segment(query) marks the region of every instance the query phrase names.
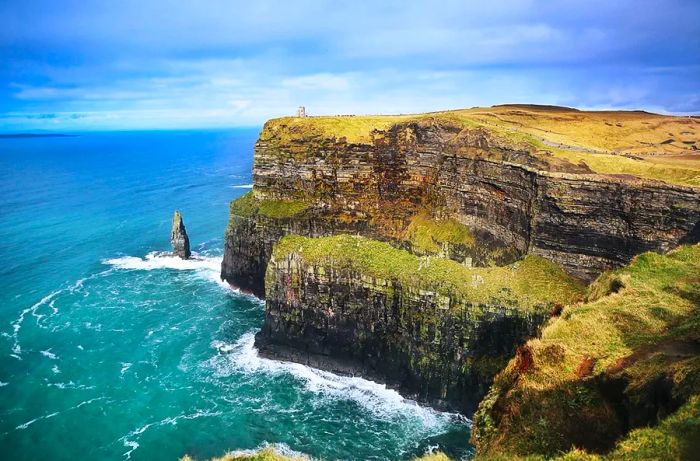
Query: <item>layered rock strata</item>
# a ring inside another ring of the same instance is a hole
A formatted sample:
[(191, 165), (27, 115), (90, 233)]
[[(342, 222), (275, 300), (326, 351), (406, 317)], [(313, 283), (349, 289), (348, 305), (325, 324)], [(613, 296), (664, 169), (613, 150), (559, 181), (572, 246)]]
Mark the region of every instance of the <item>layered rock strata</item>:
[(344, 138), (299, 135), (284, 119), (267, 122), (255, 147), (253, 198), (260, 203), (305, 203), (303, 211), (280, 215), (238, 213), (232, 208), (222, 278), (262, 296), (263, 276), (274, 242), (287, 233), (316, 236), (355, 232), (411, 249), (413, 244), (405, 233), (415, 216), (427, 213), (434, 219), (450, 218), (468, 227), (474, 237), (474, 245), (444, 252), (449, 257), (479, 265), (511, 263), (526, 253), (545, 256), (587, 281), (606, 269), (621, 266), (641, 251), (654, 250), (666, 251), (685, 239), (697, 239), (700, 216), (700, 193), (697, 187), (670, 184), (626, 175), (595, 174), (583, 163), (574, 164), (485, 127), (473, 127), (437, 117), (396, 123), (384, 131), (375, 130), (366, 142), (350, 143)]
[(179, 211), (175, 211), (173, 217), (172, 224), (171, 237), (170, 237), (173, 250), (173, 253), (177, 256), (183, 259), (189, 259), (191, 255), (189, 240), (181, 214)]
[(469, 268), (444, 258), (417, 257), (387, 244), (355, 236), (342, 235), (322, 238), (284, 237), (275, 248), (266, 275), (266, 316), (264, 326), (255, 339), (261, 353), (341, 373), (363, 375), (384, 381), (410, 396), (442, 408), (471, 412), (486, 391), (495, 373), (503, 367), (518, 345), (535, 334), (540, 324), (551, 315), (554, 306), (572, 302), (582, 295), (581, 287), (560, 269), (542, 258), (531, 256), (514, 265), (501, 268)]
[[(266, 321), (256, 343), (264, 353), (339, 371), (357, 372), (388, 380), (413, 396), (468, 411), (487, 387), (494, 372), (520, 341), (535, 333), (550, 306), (537, 290), (526, 295), (501, 285), (512, 296), (506, 304), (489, 299), (476, 301), (468, 294), (447, 293), (436, 297), (440, 283), (419, 291), (420, 277), (408, 283), (382, 273), (368, 273), (375, 263), (339, 267), (329, 260), (313, 260), (293, 249), (268, 264), (280, 239), (290, 234), (316, 238), (345, 234), (361, 235), (414, 256), (454, 262), (459, 271), (516, 264), (523, 258), (543, 256), (586, 282), (605, 270), (623, 265), (645, 250), (667, 251), (679, 243), (694, 243), (700, 236), (700, 170), (634, 157), (564, 144), (557, 133), (557, 148), (532, 136), (533, 128), (522, 131), (477, 119), (467, 112), (398, 117), (339, 117), (272, 120), (266, 124), (255, 147), (253, 191), (231, 204), (231, 217), (226, 234), (222, 278), (267, 300)], [(625, 114), (625, 121), (645, 129), (650, 114)], [(532, 299), (542, 310), (525, 318), (522, 310)], [(540, 115), (517, 109), (518, 117), (536, 120)], [(568, 117), (566, 109), (553, 115), (555, 120)], [(439, 310), (445, 303), (458, 309)], [(578, 119), (588, 117), (576, 111)]]

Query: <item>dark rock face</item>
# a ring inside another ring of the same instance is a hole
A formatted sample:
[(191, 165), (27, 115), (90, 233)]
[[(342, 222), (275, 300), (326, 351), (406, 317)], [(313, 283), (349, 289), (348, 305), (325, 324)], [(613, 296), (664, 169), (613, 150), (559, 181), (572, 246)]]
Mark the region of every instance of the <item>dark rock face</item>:
[(534, 334), (549, 314), (549, 307), (528, 311), (500, 305), (471, 304), (468, 300), (402, 285), (397, 280), (368, 277), (353, 269), (332, 265), (309, 265), (296, 252), (280, 260), (272, 259), (267, 269), (266, 316), (263, 328), (255, 338), (261, 354), (275, 358), (297, 362), (343, 374), (356, 374), (386, 382), (396, 387), (405, 395), (441, 408), (471, 413), (486, 392), (495, 374), (503, 367), (518, 345)]
[(277, 219), (262, 216), (246, 217), (232, 215), (225, 239), (225, 250), (222, 265), (222, 279), (226, 280), (244, 291), (250, 292), (261, 298), (265, 298), (265, 285), (264, 281), (266, 269), (274, 246), (284, 235), (293, 234), (315, 237), (319, 237), (343, 233), (358, 234), (369, 236), (378, 237), (377, 233), (365, 223), (343, 223), (331, 218), (318, 216), (311, 214), (298, 217)]
[(171, 242), (173, 249), (173, 253), (183, 259), (189, 259), (191, 255), (189, 240), (182, 217), (179, 211), (175, 211), (173, 217), (171, 235)]

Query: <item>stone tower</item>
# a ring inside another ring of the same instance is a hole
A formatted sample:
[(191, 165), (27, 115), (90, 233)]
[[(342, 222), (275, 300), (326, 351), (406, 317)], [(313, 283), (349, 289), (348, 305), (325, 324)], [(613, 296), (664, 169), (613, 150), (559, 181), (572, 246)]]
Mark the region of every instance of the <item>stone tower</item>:
[(305, 108), (304, 106), (299, 106), (297, 110), (297, 117), (306, 117), (306, 113)]

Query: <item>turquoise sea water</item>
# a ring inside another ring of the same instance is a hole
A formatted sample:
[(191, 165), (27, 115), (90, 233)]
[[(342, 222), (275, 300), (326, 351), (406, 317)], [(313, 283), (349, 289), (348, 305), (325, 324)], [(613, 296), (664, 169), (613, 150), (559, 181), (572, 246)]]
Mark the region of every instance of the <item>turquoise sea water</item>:
[[(456, 456), (467, 456), (468, 424), (463, 418), (418, 406), (381, 385), (358, 378), (340, 377), (298, 365), (259, 359), (253, 346), (253, 335), (263, 323), (263, 305), (259, 300), (234, 291), (218, 280), (229, 201), (245, 192), (251, 182), (252, 148), (258, 130), (211, 131), (91, 133), (73, 137), (0, 139), (0, 458), (8, 460), (40, 459), (65, 460), (99, 459), (174, 460), (187, 453), (201, 459), (237, 449), (252, 449), (269, 444), (327, 459), (407, 459), (437, 445)], [(197, 260), (185, 262), (156, 254), (169, 249), (170, 220), (174, 209), (181, 209)]]

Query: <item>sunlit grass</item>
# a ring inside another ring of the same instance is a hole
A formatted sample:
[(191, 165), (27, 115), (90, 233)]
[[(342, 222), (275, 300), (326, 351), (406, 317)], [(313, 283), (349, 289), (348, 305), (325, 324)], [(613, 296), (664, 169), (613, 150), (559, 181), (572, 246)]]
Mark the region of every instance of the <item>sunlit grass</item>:
[(523, 260), (505, 267), (467, 267), (449, 259), (438, 257), (419, 257), (385, 243), (357, 236), (345, 235), (317, 238), (311, 238), (289, 235), (281, 239), (273, 251), (273, 259), (281, 260), (294, 252), (308, 264), (319, 264), (355, 270), (363, 276), (396, 280), (407, 286), (434, 291), (446, 295), (455, 295), (474, 303), (501, 304), (526, 310), (554, 304), (565, 304), (581, 298), (584, 291), (582, 285), (553, 263), (541, 257), (527, 256)]
[(588, 112), (556, 108), (525, 106), (498, 106), (492, 107), (406, 115), (327, 116), (298, 118), (286, 117), (269, 121), (261, 134), (261, 140), (282, 143), (307, 143), (311, 140), (327, 139), (344, 140), (349, 143), (371, 144), (374, 138), (381, 137), (377, 132), (385, 132), (397, 124), (410, 122), (423, 123), (442, 123), (468, 130), (479, 128), (488, 130), (500, 146), (510, 145), (513, 149), (529, 151), (554, 167), (556, 160), (564, 160), (574, 164), (585, 163), (593, 172), (601, 174), (621, 174), (685, 185), (700, 186), (700, 132), (700, 119), (688, 117), (675, 117), (631, 111)]

